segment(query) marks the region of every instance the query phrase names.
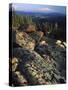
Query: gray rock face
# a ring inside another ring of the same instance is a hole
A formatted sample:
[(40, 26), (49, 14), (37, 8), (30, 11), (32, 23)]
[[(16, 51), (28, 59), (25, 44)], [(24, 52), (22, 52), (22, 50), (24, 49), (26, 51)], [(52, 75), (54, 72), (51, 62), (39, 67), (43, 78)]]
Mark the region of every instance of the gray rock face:
[[(46, 74), (46, 72), (50, 69), (48, 67), (50, 66), (46, 65), (46, 63), (42, 57), (40, 55), (33, 51), (29, 51), (25, 49), (17, 48), (15, 50), (14, 48), (13, 54), (15, 57), (20, 58), (21, 58), (21, 62), (19, 66), (18, 64), (18, 68), (20, 72), (25, 74), (27, 78), (31, 85), (32, 83), (33, 85), (40, 84), (46, 84), (46, 80), (43, 79), (43, 78)], [(48, 68), (48, 69), (47, 70), (47, 68)], [(44, 72), (44, 73), (43, 74), (43, 72)], [(48, 76), (47, 75), (47, 77), (48, 77)]]
[(65, 73), (66, 67), (66, 59), (65, 61), (66, 57), (66, 52), (64, 47), (64, 49), (60, 47), (56, 47), (55, 45), (55, 48), (49, 47), (48, 50), (50, 51), (51, 55), (53, 58), (56, 63), (57, 61), (57, 67), (56, 67), (60, 73), (62, 77), (65, 77), (66, 79), (66, 71)]
[(29, 33), (30, 37), (31, 37), (37, 42), (35, 43), (39, 43), (39, 42), (43, 36), (45, 34), (41, 31), (37, 31), (35, 32)]
[[(55, 72), (59, 73), (59, 76), (56, 75), (54, 75), (60, 78), (61, 77), (61, 78), (64, 78), (64, 81), (66, 80), (66, 71), (65, 70), (66, 70), (66, 60), (65, 60), (66, 59), (66, 48), (65, 47), (64, 48), (63, 47), (62, 48), (57, 46), (57, 45), (55, 45), (55, 42), (52, 41), (53, 43), (51, 45), (50, 42), (48, 44), (43, 44), (41, 45), (40, 44), (35, 48), (36, 52), (38, 52), (43, 58), (46, 59), (48, 63), (51, 63), (51, 65), (53, 65), (55, 67)], [(46, 40), (45, 40), (46, 41)], [(53, 44), (54, 43), (54, 44)]]
[[(57, 73), (57, 69), (56, 71), (53, 61), (52, 63), (48, 62), (47, 57), (46, 59), (41, 57), (39, 54), (34, 51), (30, 51), (26, 49), (22, 48), (15, 48), (13, 51), (13, 56), (18, 57), (16, 58), (21, 58), (19, 59), (20, 61), (19, 60), (20, 64), (19, 62), (18, 65), (17, 69), (24, 75), (25, 75), (26, 79), (27, 81), (28, 79), (29, 85), (35, 85), (50, 84), (54, 84), (52, 83), (56, 84), (59, 83), (59, 79), (62, 78), (59, 73), (58, 71)], [(57, 78), (58, 77), (60, 78)]]

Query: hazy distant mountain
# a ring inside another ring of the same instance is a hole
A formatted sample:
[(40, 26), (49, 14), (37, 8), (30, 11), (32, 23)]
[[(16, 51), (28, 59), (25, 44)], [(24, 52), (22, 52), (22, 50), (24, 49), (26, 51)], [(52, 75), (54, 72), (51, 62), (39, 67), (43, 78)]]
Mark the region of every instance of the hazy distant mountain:
[(59, 15), (60, 16), (64, 16), (65, 14), (53, 12), (54, 13), (50, 12), (46, 13), (48, 12), (29, 12), (21, 11), (17, 11), (15, 12), (19, 15), (25, 15), (23, 14), (27, 15), (31, 15), (34, 16), (35, 15), (39, 16), (43, 15), (47, 16), (45, 15), (50, 16), (55, 16)]

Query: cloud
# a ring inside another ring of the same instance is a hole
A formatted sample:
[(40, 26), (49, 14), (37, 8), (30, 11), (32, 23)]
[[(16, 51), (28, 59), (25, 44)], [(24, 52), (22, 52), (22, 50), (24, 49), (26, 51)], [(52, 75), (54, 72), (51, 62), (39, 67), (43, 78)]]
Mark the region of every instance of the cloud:
[(13, 4), (13, 8), (17, 11), (30, 11), (34, 12), (32, 11), (37, 12), (48, 12), (48, 11), (50, 12), (55, 11), (51, 8), (49, 7), (45, 7), (37, 6), (39, 7), (36, 6), (24, 4), (23, 5), (19, 4)]
[(52, 9), (48, 8), (39, 8), (38, 11), (52, 11)]

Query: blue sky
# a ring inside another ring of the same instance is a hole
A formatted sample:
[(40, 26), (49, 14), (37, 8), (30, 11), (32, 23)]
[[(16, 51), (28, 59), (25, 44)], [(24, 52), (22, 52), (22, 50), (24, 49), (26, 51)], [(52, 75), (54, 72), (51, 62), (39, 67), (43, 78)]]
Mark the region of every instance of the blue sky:
[(52, 12), (61, 13), (65, 14), (66, 9), (65, 11), (66, 8), (63, 6), (56, 6), (46, 5), (32, 4), (25, 4), (19, 3), (16, 3), (12, 4), (12, 5), (16, 11), (24, 11), (28, 12), (26, 11), (31, 12), (41, 12), (48, 13)]

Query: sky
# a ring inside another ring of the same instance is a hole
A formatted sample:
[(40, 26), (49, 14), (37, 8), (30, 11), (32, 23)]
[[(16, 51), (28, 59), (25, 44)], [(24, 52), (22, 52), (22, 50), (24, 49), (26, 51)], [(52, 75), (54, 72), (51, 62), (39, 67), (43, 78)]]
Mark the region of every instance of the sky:
[(66, 7), (64, 6), (58, 6), (46, 5), (32, 4), (27, 4), (17, 3), (13, 3), (12, 6), (16, 11), (20, 11), (31, 12), (39, 12), (50, 13), (54, 12), (58, 13), (62, 13), (65, 14), (66, 12)]

